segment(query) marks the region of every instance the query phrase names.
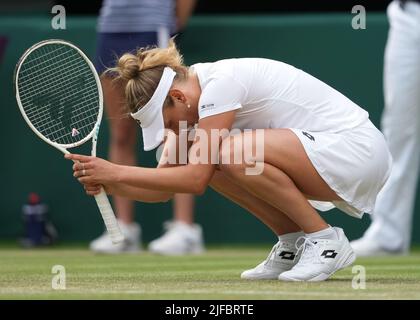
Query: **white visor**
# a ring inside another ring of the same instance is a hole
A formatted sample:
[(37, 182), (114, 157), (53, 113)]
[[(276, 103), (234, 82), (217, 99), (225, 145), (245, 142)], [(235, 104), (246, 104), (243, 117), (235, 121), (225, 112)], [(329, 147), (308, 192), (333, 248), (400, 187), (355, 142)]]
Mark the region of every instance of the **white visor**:
[(164, 139), (164, 123), (162, 110), (163, 106), (176, 74), (170, 67), (165, 67), (160, 81), (150, 100), (141, 108), (136, 112), (130, 115), (138, 122), (142, 129), (144, 148), (145, 151), (149, 151), (160, 145)]

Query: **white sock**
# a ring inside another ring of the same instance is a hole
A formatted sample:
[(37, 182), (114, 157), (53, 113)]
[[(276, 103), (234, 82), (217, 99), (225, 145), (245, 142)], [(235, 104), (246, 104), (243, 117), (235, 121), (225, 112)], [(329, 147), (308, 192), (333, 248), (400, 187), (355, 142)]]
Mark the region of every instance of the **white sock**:
[(297, 240), (300, 236), (304, 236), (304, 233), (302, 231), (298, 231), (300, 232), (286, 233), (288, 234), (278, 235), (278, 239), (281, 241), (291, 241), (293, 242)]
[(338, 240), (338, 236), (335, 230), (335, 229), (330, 226), (322, 230), (316, 232), (304, 234), (307, 235), (305, 236), (313, 240), (318, 239)]

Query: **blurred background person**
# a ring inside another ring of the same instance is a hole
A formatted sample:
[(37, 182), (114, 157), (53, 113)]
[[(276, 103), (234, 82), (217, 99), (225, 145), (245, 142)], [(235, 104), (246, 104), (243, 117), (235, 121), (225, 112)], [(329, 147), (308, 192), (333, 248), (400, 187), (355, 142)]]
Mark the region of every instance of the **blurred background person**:
[(379, 195), (372, 218), (372, 223), (362, 238), (356, 240), (351, 243), (358, 256), (368, 256), (390, 254), (408, 254), (411, 240), (412, 222), (416, 193), (416, 189), (419, 171), (420, 147), (420, 0), (412, 0), (406, 1), (394, 0), (388, 7), (387, 13), (390, 26), (385, 52), (384, 67), (384, 88), (385, 108), (382, 117), (382, 130), (387, 140), (394, 162), (391, 175), (384, 188)]
[[(115, 64), (117, 57), (126, 52), (135, 51), (139, 48), (155, 45), (166, 48), (171, 35), (181, 31), (186, 25), (195, 5), (195, 0), (104, 0), (100, 12), (97, 29), (96, 67), (99, 74)], [(124, 94), (121, 84), (112, 81), (112, 77), (104, 74), (101, 78), (104, 94), (105, 109), (109, 120), (110, 132), (109, 160), (116, 163), (127, 165), (136, 165), (136, 143), (139, 134), (136, 123), (129, 117), (124, 104)], [(177, 194), (173, 202), (174, 220), (164, 224), (166, 231), (163, 235), (149, 244), (150, 251), (161, 254), (178, 255), (193, 253), (201, 253), (203, 249), (203, 239), (201, 226), (194, 224), (194, 199), (192, 195), (186, 194)], [(104, 253), (113, 253), (138, 251), (141, 247), (141, 227), (135, 222), (134, 211), (134, 202), (124, 198), (116, 196), (114, 200), (114, 208), (126, 240), (120, 244), (114, 245), (106, 232), (90, 244), (91, 250)]]

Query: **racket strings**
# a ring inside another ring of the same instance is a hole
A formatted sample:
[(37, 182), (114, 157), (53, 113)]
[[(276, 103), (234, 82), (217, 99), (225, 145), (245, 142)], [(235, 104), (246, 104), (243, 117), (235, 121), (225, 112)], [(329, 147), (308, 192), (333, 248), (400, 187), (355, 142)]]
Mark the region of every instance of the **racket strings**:
[[(33, 113), (40, 112), (44, 111), (43, 116), (38, 115), (37, 120), (31, 119), (34, 125), (39, 128), (46, 126), (49, 138), (51, 139), (51, 137), (56, 140), (64, 138), (58, 134), (62, 129), (62, 125), (69, 127), (71, 124), (68, 118), (72, 113), (72, 108), (62, 108), (62, 110), (59, 108), (51, 108), (46, 102), (45, 104), (44, 110), (39, 109), (34, 111)], [(49, 92), (54, 92), (47, 97), (52, 103), (56, 105), (60, 105), (60, 100), (63, 94), (57, 87), (57, 85), (48, 87)], [(34, 98), (35, 105), (42, 105), (43, 96), (44, 92), (42, 92)], [(52, 118), (56, 120), (59, 118), (67, 119), (67, 121), (62, 123), (56, 123), (51, 126), (49, 118)], [(58, 84), (64, 87), (73, 86), (75, 85), (69, 81), (64, 81)], [(66, 99), (71, 99), (74, 97), (71, 97), (80, 93), (76, 92), (66, 96)], [(83, 129), (78, 123), (74, 123), (74, 127), (80, 127), (79, 129)], [(34, 119), (33, 114), (28, 112), (29, 117)], [(82, 121), (86, 123), (86, 117), (83, 117)], [(80, 109), (73, 110), (80, 114)], [(68, 136), (68, 130), (63, 136)], [(69, 67), (61, 70), (65, 72)], [(89, 127), (89, 122), (88, 124), (82, 127)], [(86, 116), (86, 111), (82, 114)], [(52, 130), (56, 127), (59, 127), (55, 130)], [(79, 71), (78, 68), (74, 70)], [(46, 76), (49, 76), (48, 72)]]
[(97, 121), (99, 109), (99, 96), (95, 76), (84, 58), (72, 47), (60, 44), (49, 44), (37, 48), (29, 54), (21, 66), (18, 77), (19, 95), (24, 110), (32, 125), (43, 135), (51, 141), (61, 144), (73, 144), (88, 136), (93, 129)]

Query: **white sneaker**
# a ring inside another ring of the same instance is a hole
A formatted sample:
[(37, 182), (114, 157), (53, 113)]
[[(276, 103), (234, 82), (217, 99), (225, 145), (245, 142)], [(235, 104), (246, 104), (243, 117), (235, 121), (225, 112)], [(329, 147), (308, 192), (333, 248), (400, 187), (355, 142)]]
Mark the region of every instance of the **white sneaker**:
[(288, 281), (324, 281), (337, 271), (351, 265), (355, 261), (356, 256), (351, 247), (346, 236), (341, 228), (334, 227), (335, 230), (338, 236), (338, 240), (320, 239), (310, 239), (306, 237), (301, 237), (296, 243), (297, 246), (302, 239), (303, 243), (299, 246), (298, 251), (301, 252), (301, 256), (298, 262), (291, 270), (284, 272), (279, 275), (279, 280)]
[(140, 239), (141, 229), (139, 225), (135, 222), (128, 225), (119, 221), (119, 225), (122, 232), (125, 238), (124, 241), (117, 244), (113, 244), (109, 235), (106, 231), (101, 236), (94, 240), (90, 244), (90, 250), (99, 253), (115, 254), (127, 252), (138, 252), (140, 249)]
[(273, 280), (278, 279), (279, 275), (284, 272), (289, 270), (296, 264), (299, 259), (297, 255), (297, 251), (294, 241), (278, 241), (273, 247), (270, 253), (266, 259), (254, 268), (244, 271), (241, 275), (241, 279), (254, 280)]
[(350, 244), (358, 257), (370, 257), (379, 256), (400, 255), (404, 255), (409, 252), (403, 251), (395, 251), (387, 250), (381, 247), (375, 240), (367, 238), (365, 235), (361, 238), (350, 242)]
[(149, 250), (154, 253), (164, 255), (177, 255), (196, 254), (200, 254), (204, 252), (202, 229), (199, 225), (195, 224), (191, 225), (177, 221), (163, 223), (166, 231), (161, 237), (150, 242), (149, 246)]

